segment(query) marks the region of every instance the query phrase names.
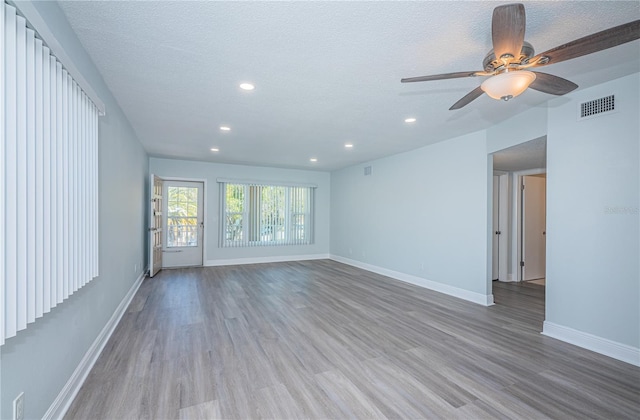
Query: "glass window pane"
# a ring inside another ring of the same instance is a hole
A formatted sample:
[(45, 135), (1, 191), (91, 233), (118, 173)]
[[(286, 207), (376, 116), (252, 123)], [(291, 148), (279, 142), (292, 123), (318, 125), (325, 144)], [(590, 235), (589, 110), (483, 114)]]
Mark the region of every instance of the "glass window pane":
[(179, 187), (169, 186), (167, 193), (167, 247), (185, 247), (198, 246), (199, 237), (199, 233), (197, 217), (198, 213), (198, 188), (194, 187)]
[(198, 246), (198, 227), (197, 218), (191, 218), (169, 217), (167, 223), (167, 247), (193, 247)]
[(233, 214), (227, 214), (226, 221), (226, 235), (225, 237), (227, 241), (241, 241), (243, 238), (242, 234), (243, 232), (242, 217), (242, 213), (237, 213)]

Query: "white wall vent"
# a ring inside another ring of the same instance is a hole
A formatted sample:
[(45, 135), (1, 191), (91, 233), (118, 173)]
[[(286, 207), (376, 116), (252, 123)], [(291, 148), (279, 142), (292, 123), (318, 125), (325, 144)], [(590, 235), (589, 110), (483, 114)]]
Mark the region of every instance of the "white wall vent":
[(615, 95), (610, 95), (605, 97), (581, 103), (579, 107), (579, 112), (578, 119), (580, 120), (600, 115), (606, 113), (610, 113), (615, 111)]
[(366, 166), (368, 167), (364, 167), (364, 175), (366, 176), (371, 175), (372, 171), (372, 167), (370, 166)]

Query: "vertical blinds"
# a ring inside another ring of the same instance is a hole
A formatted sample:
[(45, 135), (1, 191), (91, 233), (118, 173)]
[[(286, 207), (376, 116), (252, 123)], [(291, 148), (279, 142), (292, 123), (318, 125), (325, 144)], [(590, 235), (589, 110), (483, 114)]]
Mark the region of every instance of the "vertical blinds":
[(0, 301), (3, 305), (0, 311), (0, 345), (56, 306), (98, 275), (98, 109), (28, 25), (26, 20), (17, 14), (15, 8), (3, 2), (0, 9), (0, 145)]
[(301, 245), (313, 243), (313, 198), (314, 188), (307, 186), (288, 186), (251, 183), (227, 182), (221, 182), (221, 203), (222, 225), (220, 231), (220, 246), (225, 247), (240, 247), (282, 245)]

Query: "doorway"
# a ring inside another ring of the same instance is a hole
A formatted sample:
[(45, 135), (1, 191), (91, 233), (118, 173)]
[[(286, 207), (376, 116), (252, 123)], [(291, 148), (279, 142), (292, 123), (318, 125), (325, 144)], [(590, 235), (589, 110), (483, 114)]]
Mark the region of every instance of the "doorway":
[(204, 182), (171, 180), (166, 179), (163, 183), (162, 235), (163, 245), (162, 268), (171, 268), (197, 266), (203, 266), (204, 237), (204, 211), (203, 204)]
[[(489, 246), (491, 250), (491, 257), (488, 261), (491, 266), (487, 277), (490, 284), (497, 278), (500, 282), (523, 282), (522, 274), (523, 248), (528, 253), (536, 248), (531, 244), (523, 246), (522, 221), (522, 181), (528, 183), (530, 179), (535, 178), (531, 183), (542, 182), (546, 188), (546, 135), (539, 138), (491, 153), (490, 180), (490, 194), (488, 198), (493, 214), (490, 213)], [(546, 249), (535, 256), (526, 257), (531, 263), (524, 278), (536, 280), (532, 276), (543, 278), (546, 267)], [(532, 193), (526, 203), (531, 204), (538, 202), (542, 209), (546, 209), (545, 203), (538, 200), (534, 200), (532, 187)], [(534, 229), (546, 240), (546, 230)], [(544, 227), (546, 220), (546, 211), (540, 215), (544, 218), (541, 223)], [(535, 239), (535, 235), (530, 231), (527, 239)], [(540, 267), (541, 263), (543, 267), (537, 269), (537, 275), (534, 270), (534, 266)], [(531, 215), (534, 210), (528, 210), (526, 214)], [(542, 192), (542, 197), (546, 200), (546, 194)], [(500, 246), (501, 241), (503, 241), (505, 249)], [(542, 244), (546, 247), (546, 241)], [(504, 182), (500, 179), (504, 177)]]

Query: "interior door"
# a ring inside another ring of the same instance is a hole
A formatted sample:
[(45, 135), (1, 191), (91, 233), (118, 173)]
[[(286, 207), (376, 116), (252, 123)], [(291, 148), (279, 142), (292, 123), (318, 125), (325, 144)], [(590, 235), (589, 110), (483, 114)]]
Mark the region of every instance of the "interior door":
[(162, 179), (152, 174), (150, 177), (150, 224), (149, 231), (150, 235), (149, 240), (149, 272), (151, 278), (162, 268), (163, 245), (162, 244), (163, 237), (162, 233), (163, 183)]
[(203, 266), (203, 233), (204, 229), (203, 216), (203, 197), (204, 187), (202, 182), (181, 181), (165, 180), (163, 193), (164, 197), (163, 214), (163, 268), (197, 266)]
[(522, 176), (522, 247), (523, 265), (521, 262), (522, 270), (522, 280), (524, 281), (545, 278), (546, 268), (546, 178), (535, 176)]

